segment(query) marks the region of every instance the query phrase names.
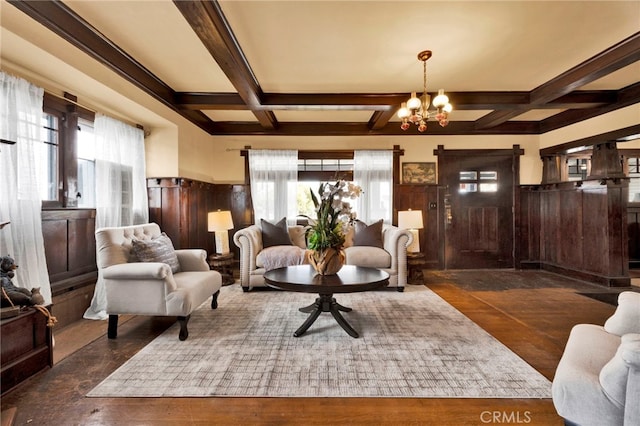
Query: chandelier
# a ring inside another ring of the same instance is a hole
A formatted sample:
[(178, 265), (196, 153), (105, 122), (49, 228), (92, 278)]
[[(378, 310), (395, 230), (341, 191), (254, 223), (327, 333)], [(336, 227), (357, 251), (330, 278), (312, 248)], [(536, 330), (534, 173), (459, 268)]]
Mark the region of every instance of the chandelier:
[(449, 124), (448, 116), (453, 108), (449, 102), (449, 98), (444, 94), (444, 90), (440, 89), (437, 96), (433, 100), (433, 106), (436, 111), (429, 111), (428, 109), (431, 103), (431, 96), (427, 93), (426, 80), (426, 62), (432, 55), (432, 51), (426, 50), (418, 54), (418, 59), (423, 62), (423, 92), (420, 98), (416, 96), (416, 92), (412, 92), (411, 97), (407, 102), (403, 102), (397, 114), (402, 121), (401, 129), (406, 130), (410, 127), (410, 123), (415, 124), (419, 132), (424, 132), (427, 128), (427, 120), (430, 118), (435, 118), (443, 128)]

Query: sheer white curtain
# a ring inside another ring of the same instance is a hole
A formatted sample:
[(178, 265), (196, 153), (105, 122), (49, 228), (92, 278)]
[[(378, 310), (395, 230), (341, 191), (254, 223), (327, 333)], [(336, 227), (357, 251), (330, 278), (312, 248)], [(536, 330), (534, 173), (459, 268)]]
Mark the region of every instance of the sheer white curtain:
[(140, 224), (148, 222), (148, 199), (146, 183), (144, 144), (144, 134), (142, 130), (97, 112), (95, 119), (94, 128), (96, 155), (95, 177), (96, 187), (96, 227), (121, 226)]
[(17, 143), (13, 145), (0, 144), (0, 178), (3, 186), (0, 192), (0, 222), (12, 222), (0, 230), (0, 255), (11, 255), (20, 267), (12, 281), (17, 286), (28, 288), (40, 287), (46, 303), (51, 303), (51, 291), (44, 248), (41, 211), (42, 204), (38, 187), (38, 174), (42, 168), (38, 166), (45, 152), (45, 146), (41, 137), (43, 109), (43, 90), (24, 80), (0, 71), (0, 138)]
[[(144, 146), (144, 134), (142, 130), (97, 112), (94, 123), (96, 165), (95, 170), (96, 194), (96, 228), (133, 225), (147, 223), (149, 219), (146, 180)], [(91, 304), (84, 315), (85, 319), (106, 319), (106, 292), (102, 278), (99, 274)]]
[(393, 188), (393, 152), (388, 150), (356, 150), (354, 153), (354, 182), (363, 188), (363, 193), (356, 201), (356, 211), (358, 219), (368, 224), (383, 219), (384, 223), (391, 224), (392, 220)]
[(286, 216), (288, 224), (295, 224), (297, 213), (297, 188), (298, 150), (249, 150), (249, 161), (251, 192), (256, 224), (260, 224), (260, 219), (276, 221)]

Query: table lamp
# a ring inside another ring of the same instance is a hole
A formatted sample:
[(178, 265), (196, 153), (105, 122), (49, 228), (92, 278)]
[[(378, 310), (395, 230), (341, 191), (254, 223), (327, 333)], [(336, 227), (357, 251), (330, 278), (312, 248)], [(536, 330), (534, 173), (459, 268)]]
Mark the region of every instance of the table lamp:
[(413, 236), (413, 242), (407, 247), (407, 251), (411, 253), (420, 252), (419, 236), (418, 229), (423, 229), (423, 219), (421, 210), (398, 211), (398, 227), (400, 228), (409, 230)]
[(222, 211), (218, 210), (218, 211), (208, 213), (208, 232), (215, 232), (215, 241), (216, 253), (223, 254), (229, 253), (229, 243), (228, 230), (233, 229), (234, 227), (230, 211)]

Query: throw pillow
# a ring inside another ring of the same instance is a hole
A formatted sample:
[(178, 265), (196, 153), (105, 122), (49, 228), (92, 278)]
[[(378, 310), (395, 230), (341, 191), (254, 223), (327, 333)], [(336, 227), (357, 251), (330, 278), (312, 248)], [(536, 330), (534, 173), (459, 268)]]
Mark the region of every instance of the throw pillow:
[(353, 238), (353, 246), (369, 246), (383, 248), (382, 227), (383, 221), (382, 219), (370, 225), (366, 225), (364, 222), (358, 221), (355, 222), (355, 234)]
[(282, 218), (278, 223), (273, 224), (261, 218), (262, 239), (263, 248), (280, 245), (293, 245), (289, 236), (286, 218)]
[(141, 262), (159, 262), (168, 264), (170, 266), (173, 273), (179, 272), (180, 266), (174, 247), (169, 237), (164, 232), (160, 235), (152, 240), (142, 240), (132, 239), (132, 250), (136, 258)]
[(618, 305), (613, 315), (605, 322), (604, 327), (607, 332), (620, 336), (629, 333), (640, 333), (640, 293), (625, 291), (618, 296)]

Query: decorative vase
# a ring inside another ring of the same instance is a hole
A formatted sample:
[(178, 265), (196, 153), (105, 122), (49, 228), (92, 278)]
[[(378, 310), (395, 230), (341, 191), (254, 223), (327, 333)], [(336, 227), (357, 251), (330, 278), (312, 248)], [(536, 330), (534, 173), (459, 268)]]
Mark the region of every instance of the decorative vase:
[(340, 249), (330, 247), (319, 251), (311, 250), (307, 251), (307, 258), (309, 262), (319, 275), (336, 275), (345, 263), (345, 257), (344, 252)]

